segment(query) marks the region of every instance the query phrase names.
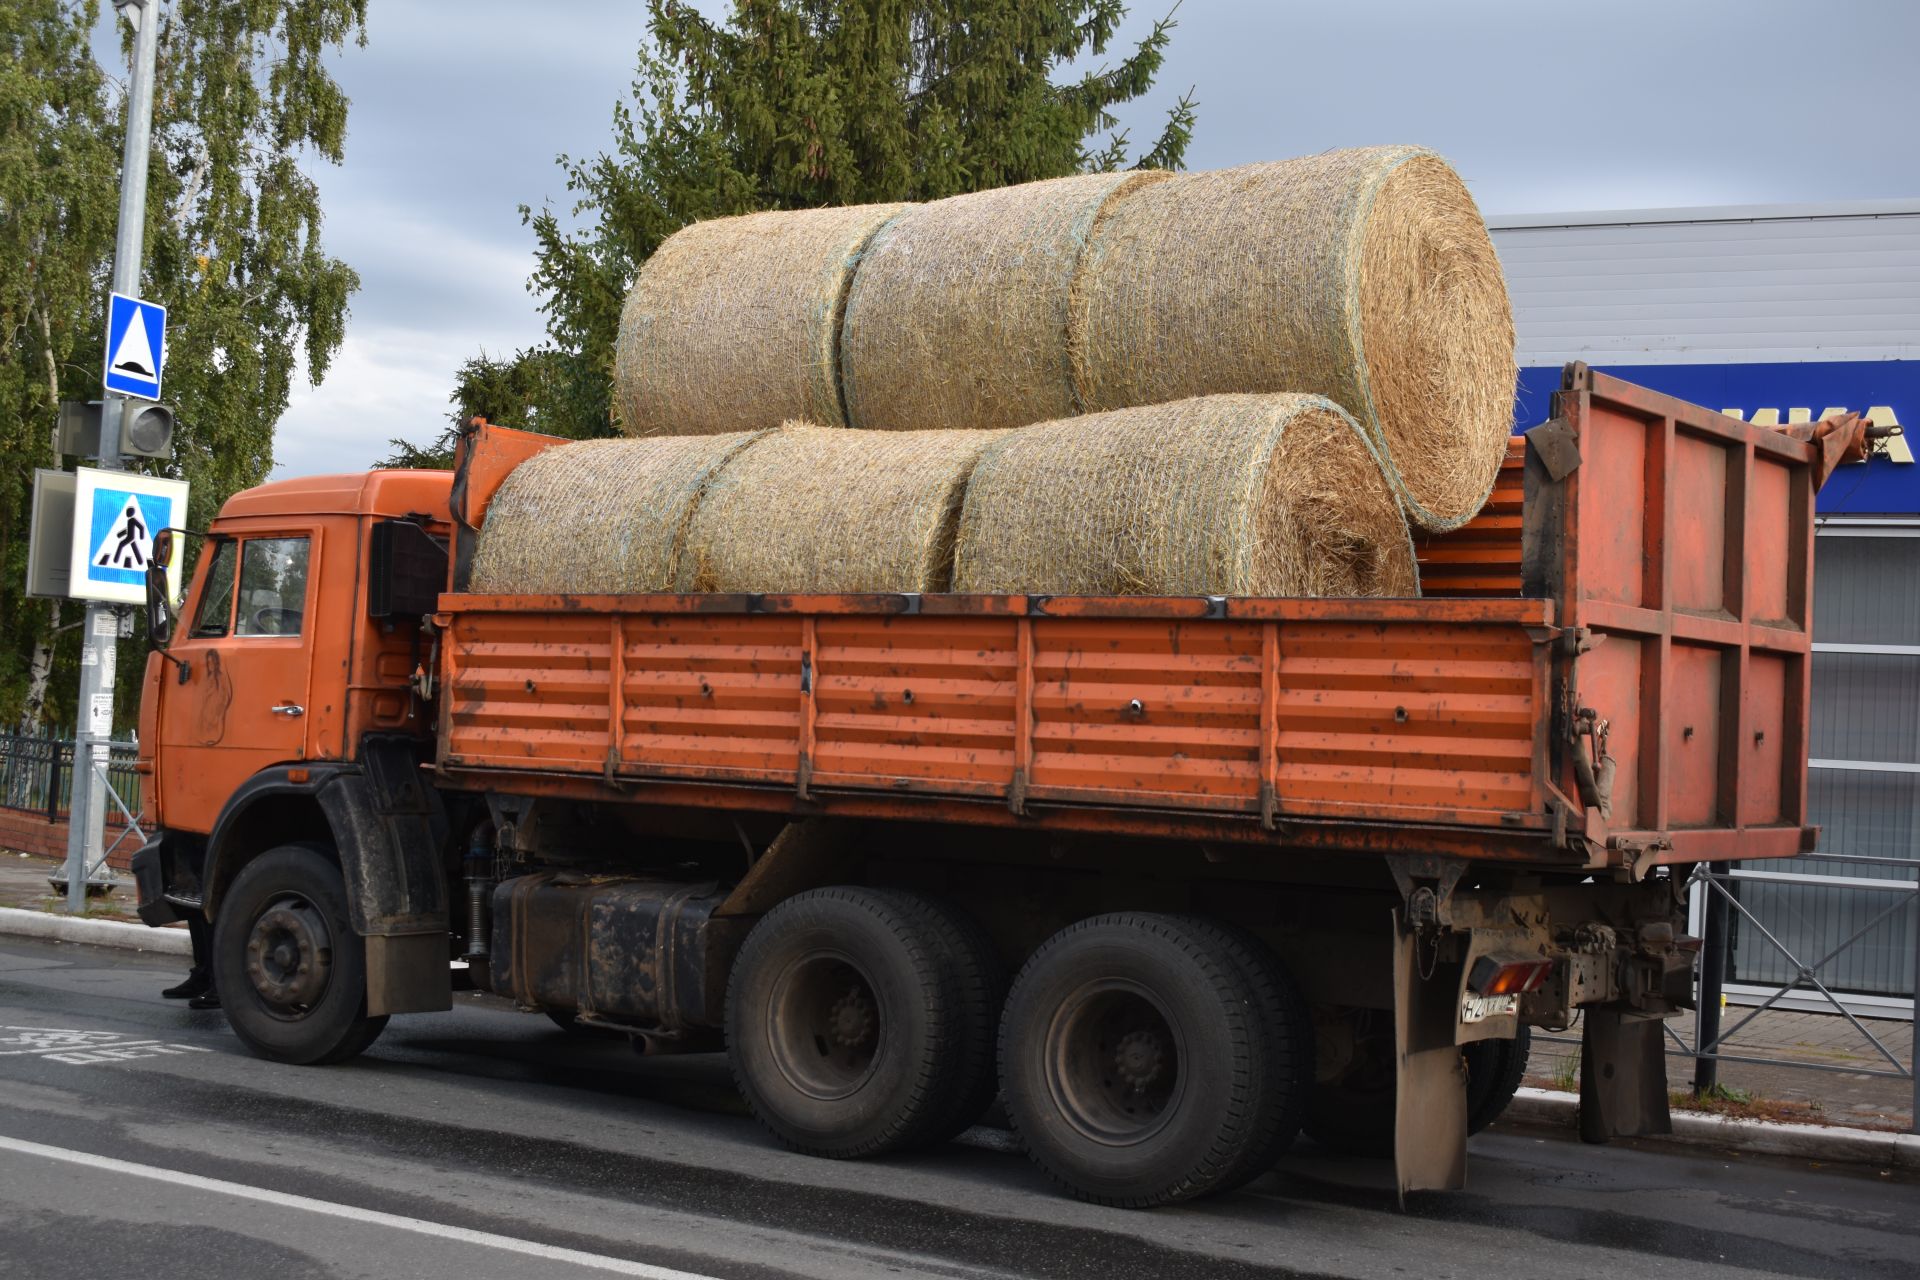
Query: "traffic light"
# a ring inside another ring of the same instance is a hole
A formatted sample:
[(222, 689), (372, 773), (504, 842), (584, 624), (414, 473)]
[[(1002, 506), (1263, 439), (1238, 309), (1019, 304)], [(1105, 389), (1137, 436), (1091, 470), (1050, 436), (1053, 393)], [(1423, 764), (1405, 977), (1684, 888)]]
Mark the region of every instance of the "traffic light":
[(174, 413), (171, 407), (154, 402), (129, 399), (126, 403), (122, 425), (120, 447), (123, 454), (149, 458), (170, 459), (172, 454), (172, 439), (174, 431)]
[[(121, 454), (131, 456), (164, 459), (171, 458), (175, 419), (172, 407), (151, 401), (129, 398), (125, 402), (120, 445)], [(100, 450), (102, 402), (61, 401), (59, 405), (58, 426), (59, 450), (63, 455), (82, 457), (97, 456)]]

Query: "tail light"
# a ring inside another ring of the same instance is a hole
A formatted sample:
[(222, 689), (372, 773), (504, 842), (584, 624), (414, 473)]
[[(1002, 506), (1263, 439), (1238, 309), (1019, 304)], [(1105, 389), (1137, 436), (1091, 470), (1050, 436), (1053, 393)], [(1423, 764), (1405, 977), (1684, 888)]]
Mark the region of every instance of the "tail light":
[(1479, 957), (1474, 963), (1468, 977), (1468, 986), (1474, 993), (1485, 996), (1519, 994), (1535, 991), (1544, 983), (1552, 971), (1553, 962), (1534, 956), (1515, 957), (1489, 954)]

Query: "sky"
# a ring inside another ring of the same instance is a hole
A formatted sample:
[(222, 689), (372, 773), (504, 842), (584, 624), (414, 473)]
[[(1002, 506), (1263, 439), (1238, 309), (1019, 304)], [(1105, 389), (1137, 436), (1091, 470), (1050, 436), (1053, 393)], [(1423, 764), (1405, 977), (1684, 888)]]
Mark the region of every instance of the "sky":
[[(1433, 147), (1454, 162), (1488, 215), (1897, 198), (1920, 196), (1920, 90), (1911, 61), (1920, 43), (1920, 2), (1896, 0), (1182, 0), (1166, 64), (1154, 91), (1122, 112), (1122, 125), (1144, 146), (1181, 90), (1194, 89), (1200, 113), (1188, 167), (1214, 168), (1356, 145), (1411, 142)], [(370, 0), (366, 46), (341, 52), (333, 69), (352, 102), (344, 165), (311, 165), (323, 196), (325, 247), (361, 274), (343, 346), (321, 387), (299, 384), (277, 434), (275, 476), (358, 470), (387, 453), (389, 437), (429, 441), (446, 421), (455, 368), (476, 353), (507, 354), (543, 339), (538, 300), (525, 289), (534, 247), (518, 206), (571, 208), (556, 154), (593, 155), (610, 144), (614, 103), (628, 97), (645, 21), (639, 0)], [(1135, 3), (1121, 38), (1137, 39), (1172, 2)], [(710, 14), (731, 7), (722, 0), (696, 0)]]

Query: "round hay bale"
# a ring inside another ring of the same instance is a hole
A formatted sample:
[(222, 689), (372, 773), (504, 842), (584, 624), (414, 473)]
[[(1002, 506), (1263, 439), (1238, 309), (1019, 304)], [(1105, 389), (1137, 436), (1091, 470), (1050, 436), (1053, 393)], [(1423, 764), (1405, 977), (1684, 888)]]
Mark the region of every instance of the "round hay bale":
[(684, 591), (792, 592), (937, 592), (950, 588), (955, 530), (968, 478), (978, 455), (1002, 433), (967, 431), (882, 433), (790, 424), (736, 455), (709, 484), (688, 527), (677, 586)]
[(470, 580), (472, 591), (496, 593), (647, 593), (673, 590), (676, 561), (688, 521), (705, 486), (726, 461), (764, 432), (714, 436), (586, 441), (552, 447), (515, 467), (494, 496), (478, 536)]
[(1091, 411), (1221, 392), (1312, 391), (1348, 407), (1382, 450), (1388, 475), (1414, 523), (1434, 531), (1458, 526), (1474, 515), (1491, 491), (1509, 433), (1516, 372), (1511, 306), (1485, 224), (1463, 182), (1440, 157), (1415, 147), (1343, 150), (1306, 158), (1184, 175), (1136, 189), (1109, 203), (1096, 221), (1075, 287), (1074, 359), (1080, 394)]
[(847, 293), (859, 257), (874, 233), (905, 205), (889, 204), (750, 214), (695, 223), (670, 236), (643, 265), (623, 307), (615, 356), (615, 393), (623, 431), (629, 435), (693, 435), (772, 428), (789, 417), (841, 425), (845, 421), (839, 385), (838, 336)]
[(898, 430), (1014, 427), (1080, 413), (1068, 351), (1070, 289), (1090, 230), (1103, 203), (1123, 192), (1171, 176), (1158, 172), (1088, 174), (957, 196), (909, 208), (887, 223), (864, 252), (850, 292), (842, 328), (842, 374), (850, 426)]
[(984, 451), (969, 483), (958, 536), (954, 580), (955, 591), (1101, 595), (1418, 596), (1417, 572), (1408, 527), (1371, 444), (1351, 417), (1324, 397), (1304, 395), (1216, 395), (1044, 424), (1009, 433)]

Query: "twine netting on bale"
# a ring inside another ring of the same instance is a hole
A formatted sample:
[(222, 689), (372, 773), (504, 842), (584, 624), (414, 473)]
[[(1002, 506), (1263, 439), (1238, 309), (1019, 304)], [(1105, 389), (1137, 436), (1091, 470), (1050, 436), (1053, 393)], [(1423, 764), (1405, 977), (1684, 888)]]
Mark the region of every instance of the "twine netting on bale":
[(1441, 158), (1420, 148), (1385, 146), (1178, 176), (1110, 200), (1096, 220), (1075, 286), (1073, 353), (1079, 391), (1089, 411), (1155, 403), (1218, 392), (1313, 392), (1347, 406), (1380, 447), (1390, 480), (1414, 523), (1435, 531), (1464, 524), (1487, 499), (1504, 454), (1516, 374), (1511, 306), (1486, 227), (1465, 185)]
[(967, 479), (980, 453), (1003, 433), (982, 431), (870, 432), (790, 424), (735, 456), (708, 486), (688, 528), (677, 586), (684, 591), (796, 592), (935, 592), (949, 589), (955, 532)]
[(1102, 204), (1128, 190), (1169, 177), (1163, 172), (1088, 174), (963, 195), (909, 208), (886, 224), (864, 252), (849, 295), (842, 328), (842, 373), (850, 426), (898, 430), (1012, 427), (1079, 414), (1068, 350), (1070, 290), (1088, 235)]
[(1371, 444), (1351, 417), (1324, 397), (1304, 395), (1215, 395), (1044, 424), (1009, 433), (984, 451), (968, 487), (957, 543), (954, 591), (1099, 595), (1417, 596), (1417, 573), (1408, 527)]
[(643, 265), (623, 307), (615, 357), (615, 394), (626, 435), (694, 435), (770, 428), (789, 418), (844, 424), (839, 381), (838, 335), (848, 289), (861, 253), (874, 233), (904, 205), (888, 204), (753, 214), (694, 223), (669, 237)]
[(735, 433), (727, 435), (586, 441), (552, 447), (515, 467), (492, 499), (477, 541), (469, 589), (489, 593), (642, 593), (674, 590), (676, 562), (689, 520), (707, 483), (728, 460), (764, 433)]

